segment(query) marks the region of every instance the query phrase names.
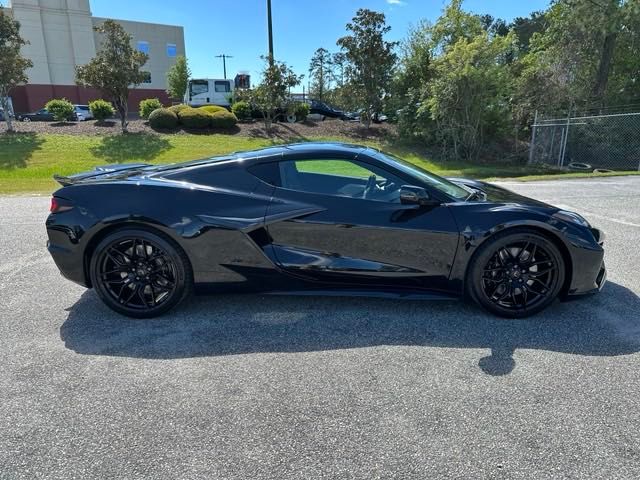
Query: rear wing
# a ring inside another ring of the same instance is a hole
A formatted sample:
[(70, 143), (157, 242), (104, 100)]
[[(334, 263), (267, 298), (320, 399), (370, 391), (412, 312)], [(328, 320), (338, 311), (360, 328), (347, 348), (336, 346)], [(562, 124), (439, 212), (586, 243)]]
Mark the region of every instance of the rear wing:
[(132, 164), (111, 165), (97, 166), (94, 170), (67, 176), (57, 175), (52, 176), (61, 186), (68, 186), (87, 179), (99, 177), (104, 175), (122, 172), (129, 170), (139, 169), (145, 167), (151, 166), (150, 164), (140, 163)]

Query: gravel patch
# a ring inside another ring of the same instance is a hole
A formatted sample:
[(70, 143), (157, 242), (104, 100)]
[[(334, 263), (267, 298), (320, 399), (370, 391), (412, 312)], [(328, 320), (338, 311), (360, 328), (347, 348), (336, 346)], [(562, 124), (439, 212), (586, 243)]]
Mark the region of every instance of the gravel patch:
[[(145, 120), (137, 119), (131, 119), (128, 128), (131, 133), (173, 134), (182, 135), (196, 134), (203, 135), (219, 133), (223, 134), (245, 136), (257, 138), (276, 138), (285, 141), (303, 141), (309, 138), (328, 137), (345, 137), (362, 140), (381, 140), (395, 135), (395, 126), (387, 123), (379, 124), (372, 124), (371, 128), (367, 129), (357, 122), (349, 122), (333, 119), (327, 119), (323, 121), (307, 120), (303, 122), (291, 124), (287, 123), (278, 123), (274, 125), (270, 133), (266, 132), (263, 122), (241, 123), (231, 130), (206, 129), (194, 131), (187, 131), (182, 129), (167, 131), (157, 131), (152, 129)], [(91, 135), (100, 136), (121, 134), (119, 121), (113, 120), (101, 122), (91, 120), (84, 122), (67, 122), (63, 123), (35, 122), (14, 122), (14, 127), (17, 132), (24, 132), (73, 135)], [(4, 132), (6, 128), (4, 122), (0, 122), (0, 131)]]

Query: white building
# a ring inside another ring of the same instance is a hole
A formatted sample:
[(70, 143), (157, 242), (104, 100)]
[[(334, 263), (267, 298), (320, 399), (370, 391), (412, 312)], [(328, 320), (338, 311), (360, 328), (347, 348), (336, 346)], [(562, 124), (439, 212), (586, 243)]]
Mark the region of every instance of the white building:
[[(92, 17), (89, 0), (9, 0), (8, 11), (21, 25), (21, 36), (30, 43), (22, 48), (24, 55), (32, 60), (35, 65), (28, 71), (29, 83), (11, 92), (15, 112), (38, 110), (51, 98), (65, 97), (75, 103), (85, 103), (101, 96), (98, 92), (75, 85), (75, 67), (90, 62), (100, 44), (100, 35), (92, 28), (107, 19)], [(149, 55), (149, 60), (143, 69), (150, 72), (149, 80), (131, 92), (130, 104), (135, 107), (141, 99), (157, 97), (165, 103), (170, 103), (166, 93), (166, 72), (175, 63), (176, 55), (185, 55), (185, 48), (183, 27), (114, 19), (131, 35), (135, 47)]]

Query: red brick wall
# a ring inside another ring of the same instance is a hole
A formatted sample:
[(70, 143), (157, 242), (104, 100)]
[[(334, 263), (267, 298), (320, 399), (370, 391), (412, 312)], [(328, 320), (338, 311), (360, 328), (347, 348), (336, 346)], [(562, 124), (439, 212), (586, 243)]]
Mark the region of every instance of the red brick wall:
[[(11, 91), (11, 95), (15, 112), (19, 113), (32, 112), (44, 107), (47, 102), (54, 98), (67, 98), (70, 102), (78, 104), (87, 104), (91, 101), (103, 97), (100, 92), (94, 89), (87, 88), (74, 85), (56, 85), (28, 84), (26, 85), (17, 87)], [(130, 111), (137, 111), (141, 100), (149, 98), (157, 98), (165, 105), (171, 105), (171, 100), (163, 89), (149, 89), (137, 88), (130, 90), (129, 101), (129, 107)]]

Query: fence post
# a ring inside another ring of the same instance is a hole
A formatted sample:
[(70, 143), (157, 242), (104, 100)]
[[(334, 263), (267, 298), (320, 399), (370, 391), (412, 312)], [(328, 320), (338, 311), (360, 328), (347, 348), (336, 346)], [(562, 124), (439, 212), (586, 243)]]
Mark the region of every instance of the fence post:
[(571, 116), (571, 107), (568, 112), (564, 138), (561, 147), (561, 161), (560, 166), (563, 167), (564, 165), (565, 159), (566, 147), (569, 135), (569, 131)]
[[(536, 110), (535, 113), (534, 118), (534, 122), (532, 131), (532, 135), (530, 147), (529, 158), (528, 164), (532, 164), (533, 162), (535, 143), (536, 138), (536, 134), (538, 115), (538, 110)], [(640, 166), (639, 164), (639, 168), (640, 170)]]

